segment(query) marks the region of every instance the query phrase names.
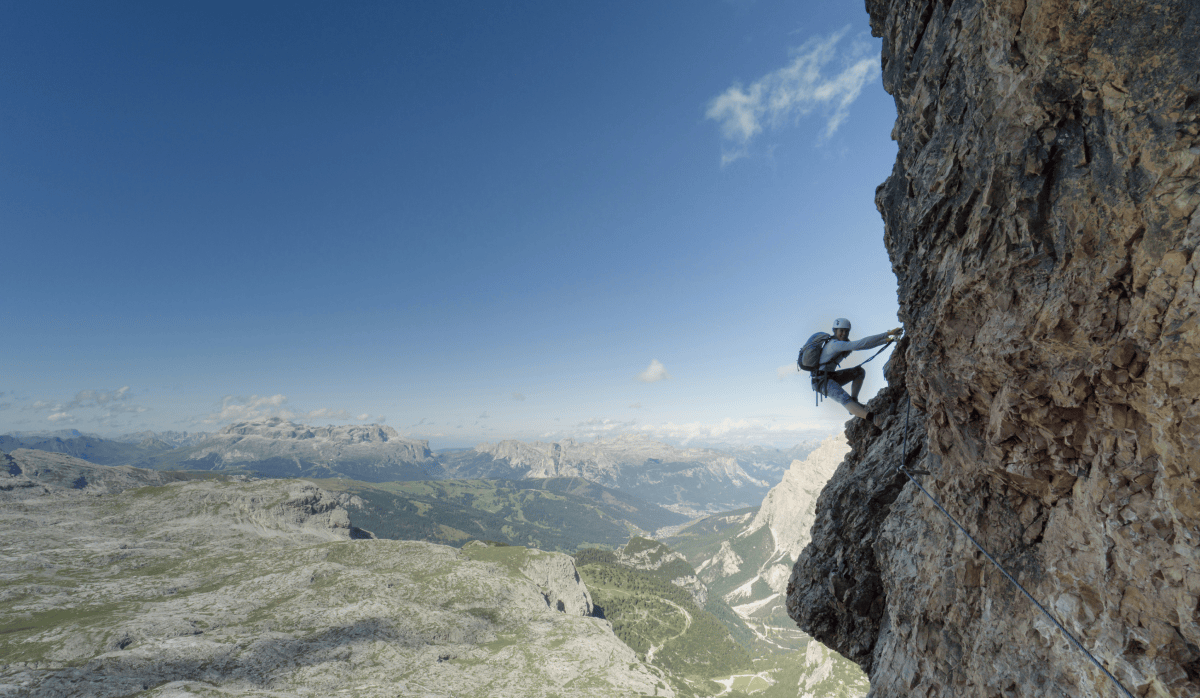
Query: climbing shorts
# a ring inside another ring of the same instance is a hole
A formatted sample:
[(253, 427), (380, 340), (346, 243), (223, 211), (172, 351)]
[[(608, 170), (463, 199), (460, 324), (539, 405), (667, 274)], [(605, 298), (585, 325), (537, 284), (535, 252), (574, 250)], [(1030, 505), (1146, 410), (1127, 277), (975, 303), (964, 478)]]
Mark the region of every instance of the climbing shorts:
[(814, 377), (812, 384), (815, 391), (819, 392), (843, 406), (847, 405), (853, 398), (841, 386), (850, 382), (861, 376), (865, 378), (865, 370), (859, 366), (855, 368), (832, 372), (828, 376), (828, 380), (824, 382), (824, 391), (820, 390), (822, 382)]

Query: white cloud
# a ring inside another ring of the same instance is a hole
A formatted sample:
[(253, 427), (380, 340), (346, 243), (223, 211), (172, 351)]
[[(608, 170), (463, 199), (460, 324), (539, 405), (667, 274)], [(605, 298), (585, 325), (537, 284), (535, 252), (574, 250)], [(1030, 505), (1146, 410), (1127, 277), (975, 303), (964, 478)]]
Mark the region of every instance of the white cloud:
[[(270, 396), (224, 396), (221, 401), (219, 410), (203, 418), (202, 422), (207, 424), (248, 421), (265, 417), (279, 417), (286, 420), (304, 423), (311, 423), (315, 421), (365, 421), (369, 419), (369, 412), (356, 415), (350, 410), (323, 407), (307, 411), (289, 409), (288, 405), (289, 399), (283, 393)], [(375, 421), (382, 424), (385, 420), (384, 416), (378, 416)]]
[(653, 383), (670, 378), (663, 364), (656, 359), (653, 359), (647, 368), (636, 376), (636, 380), (647, 383)]
[(349, 420), (354, 419), (349, 411), (342, 409), (335, 410), (328, 408), (321, 408), (308, 412), (294, 415), (303, 419), (318, 419)]
[(665, 423), (639, 426), (637, 431), (653, 438), (684, 443), (695, 441), (706, 442), (722, 442), (752, 444), (788, 444), (838, 431), (837, 427), (791, 419), (759, 418), (731, 419), (727, 418), (718, 422)]
[(607, 419), (594, 418), (577, 424), (573, 435), (580, 438), (593, 438), (599, 436), (630, 431), (636, 427), (637, 421), (623, 421)]
[[(39, 400), (21, 407), (21, 411), (50, 412), (47, 419), (53, 422), (62, 422), (67, 419), (72, 423), (78, 422), (80, 418), (85, 418), (90, 422), (106, 426), (114, 426), (121, 416), (132, 414), (140, 414), (148, 411), (146, 407), (130, 403), (131, 391), (129, 385), (113, 390), (96, 390), (90, 389), (79, 391), (70, 402)], [(78, 414), (82, 410), (84, 414)]]
[(864, 54), (871, 49), (866, 44), (855, 43), (840, 61), (844, 67), (833, 75), (829, 65), (839, 58), (837, 46), (847, 31), (848, 27), (828, 37), (811, 39), (792, 51), (792, 59), (789, 64), (758, 79), (746, 87), (737, 82), (709, 103), (706, 117), (719, 123), (722, 134), (728, 144), (722, 156), (722, 166), (749, 154), (749, 143), (766, 128), (775, 128), (796, 121), (820, 108), (828, 115), (822, 138), (827, 138), (835, 132), (847, 116), (850, 105), (858, 98), (865, 84), (880, 73), (878, 56)]
[(245, 421), (267, 416), (278, 416), (288, 419), (295, 415), (289, 411), (280, 409), (287, 401), (287, 397), (281, 394), (270, 396), (224, 396), (221, 400), (221, 405), (218, 411), (205, 417), (203, 422), (208, 424), (226, 422)]
[(800, 375), (797, 369), (797, 365), (794, 363), (793, 363), (780, 366), (776, 368), (776, 373), (778, 381), (782, 381), (796, 377)]
[(113, 406), (112, 403), (119, 403), (125, 401), (129, 396), (129, 385), (116, 390), (84, 390), (77, 393), (74, 400), (66, 406), (66, 409), (73, 409), (81, 407), (88, 407)]
[(824, 437), (842, 430), (841, 422), (810, 422), (787, 416), (764, 416), (738, 419), (728, 418), (713, 422), (695, 422), (647, 424), (634, 420), (618, 420), (606, 418), (595, 418), (575, 423), (572, 427), (551, 429), (539, 434), (538, 439), (552, 441), (565, 438), (586, 439), (605, 438), (626, 434), (633, 434), (677, 445), (726, 443), (744, 445), (759, 445), (775, 447), (789, 447), (803, 441)]

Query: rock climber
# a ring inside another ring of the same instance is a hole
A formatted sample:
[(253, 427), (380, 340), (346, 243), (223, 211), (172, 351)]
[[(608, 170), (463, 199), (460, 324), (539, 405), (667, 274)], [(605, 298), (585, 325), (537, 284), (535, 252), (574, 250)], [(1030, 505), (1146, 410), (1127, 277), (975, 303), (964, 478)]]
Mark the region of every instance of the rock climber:
[[(851, 322), (845, 318), (837, 318), (833, 325), (833, 336), (830, 338), (822, 333), (824, 344), (821, 350), (818, 368), (812, 371), (812, 386), (817, 393), (833, 399), (855, 416), (861, 418), (877, 430), (872, 414), (857, 400), (867, 372), (861, 366), (839, 371), (837, 366), (853, 351), (868, 349), (891, 343), (903, 333), (903, 328), (896, 328), (885, 333), (870, 336), (854, 341), (849, 341)], [(851, 391), (848, 395), (843, 387), (847, 383), (851, 383)]]

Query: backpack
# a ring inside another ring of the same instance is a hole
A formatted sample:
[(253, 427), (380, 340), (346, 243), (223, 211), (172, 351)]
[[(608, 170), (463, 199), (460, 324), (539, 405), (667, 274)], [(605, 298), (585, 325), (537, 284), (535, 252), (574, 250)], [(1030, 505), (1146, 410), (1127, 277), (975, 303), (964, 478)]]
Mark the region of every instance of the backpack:
[(813, 335), (808, 339), (799, 353), (797, 363), (800, 370), (812, 372), (820, 369), (820, 359), (823, 349), (828, 341), (832, 340), (833, 336), (827, 333), (819, 332)]

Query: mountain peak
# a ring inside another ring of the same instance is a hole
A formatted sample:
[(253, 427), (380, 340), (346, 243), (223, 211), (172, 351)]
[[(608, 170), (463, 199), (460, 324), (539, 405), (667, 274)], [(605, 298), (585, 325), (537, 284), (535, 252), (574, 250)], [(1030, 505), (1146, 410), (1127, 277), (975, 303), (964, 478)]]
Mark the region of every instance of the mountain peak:
[(369, 443), (384, 443), (401, 437), (393, 428), (377, 424), (315, 427), (291, 422), (276, 416), (271, 416), (230, 424), (217, 433), (221, 435), (259, 436), (264, 438), (290, 440), (323, 439), (346, 444)]

